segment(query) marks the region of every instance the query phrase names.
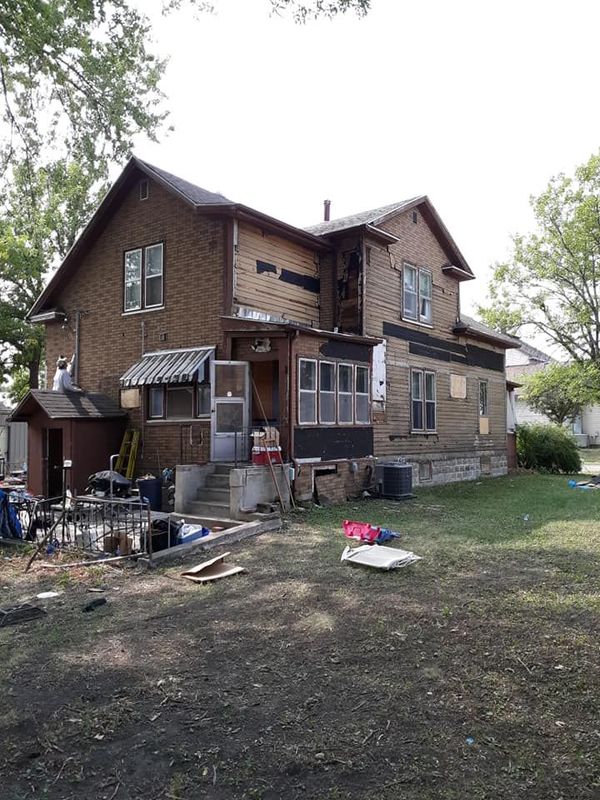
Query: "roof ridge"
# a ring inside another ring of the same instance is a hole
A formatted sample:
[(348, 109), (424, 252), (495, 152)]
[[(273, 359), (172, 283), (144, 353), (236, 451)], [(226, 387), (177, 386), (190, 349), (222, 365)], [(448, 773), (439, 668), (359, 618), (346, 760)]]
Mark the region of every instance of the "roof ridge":
[[(373, 224), (381, 217), (396, 210), (399, 210), (413, 203), (418, 200), (424, 199), (427, 195), (417, 195), (412, 197), (374, 208), (358, 212), (307, 226), (303, 229), (309, 232), (317, 231), (324, 232), (327, 230), (342, 230), (346, 227), (363, 224)], [(350, 223), (348, 226), (344, 223)]]

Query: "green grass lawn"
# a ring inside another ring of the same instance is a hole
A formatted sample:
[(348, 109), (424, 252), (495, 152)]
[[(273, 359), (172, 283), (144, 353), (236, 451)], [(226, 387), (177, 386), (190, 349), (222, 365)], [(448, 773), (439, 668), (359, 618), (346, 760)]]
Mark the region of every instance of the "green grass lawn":
[[(411, 502), (365, 501), (295, 514), (281, 531), (232, 546), (230, 559), (248, 572), (205, 588), (180, 580), (181, 564), (146, 573), (126, 569), (79, 575), (61, 582), (41, 570), (23, 576), (20, 556), (0, 563), (4, 605), (58, 585), (63, 595), (47, 604), (47, 618), (0, 632), (3, 691), (0, 695), (0, 786), (10, 800), (29, 798), (131, 800), (259, 799), (470, 800), (594, 800), (600, 796), (600, 757), (598, 628), (600, 620), (600, 493), (569, 489), (566, 476), (520, 476), (419, 490)], [(420, 562), (398, 571), (380, 572), (339, 562), (345, 544), (340, 525), (345, 518), (374, 522), (401, 532), (400, 545), (423, 556)], [(90, 586), (107, 585), (108, 604), (92, 614), (81, 614)]]

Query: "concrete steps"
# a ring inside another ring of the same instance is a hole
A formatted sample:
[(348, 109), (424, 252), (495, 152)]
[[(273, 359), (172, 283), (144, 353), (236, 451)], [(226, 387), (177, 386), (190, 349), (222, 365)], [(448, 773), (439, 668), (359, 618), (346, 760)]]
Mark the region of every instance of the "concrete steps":
[(223, 503), (212, 501), (204, 501), (200, 499), (199, 500), (193, 501), (189, 504), (191, 513), (195, 516), (200, 517), (207, 517), (216, 519), (227, 520), (229, 517), (230, 509), (229, 502)]
[(224, 489), (229, 490), (230, 480), (229, 472), (225, 473), (217, 473), (207, 476), (206, 481), (206, 489)]

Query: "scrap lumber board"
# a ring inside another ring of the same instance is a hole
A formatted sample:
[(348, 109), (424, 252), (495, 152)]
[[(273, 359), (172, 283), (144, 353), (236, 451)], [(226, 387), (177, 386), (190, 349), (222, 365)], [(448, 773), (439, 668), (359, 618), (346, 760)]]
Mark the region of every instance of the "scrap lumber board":
[(0, 628), (6, 626), (13, 625), (36, 619), (47, 614), (45, 610), (36, 606), (29, 604), (22, 604), (22, 605), (0, 610)]

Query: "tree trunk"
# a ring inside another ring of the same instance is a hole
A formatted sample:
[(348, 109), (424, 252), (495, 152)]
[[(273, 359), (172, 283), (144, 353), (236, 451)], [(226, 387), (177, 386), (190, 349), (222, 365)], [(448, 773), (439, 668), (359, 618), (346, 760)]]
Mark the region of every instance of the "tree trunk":
[(39, 358), (33, 360), (28, 363), (29, 381), (29, 389), (39, 389), (39, 375), (40, 363)]

